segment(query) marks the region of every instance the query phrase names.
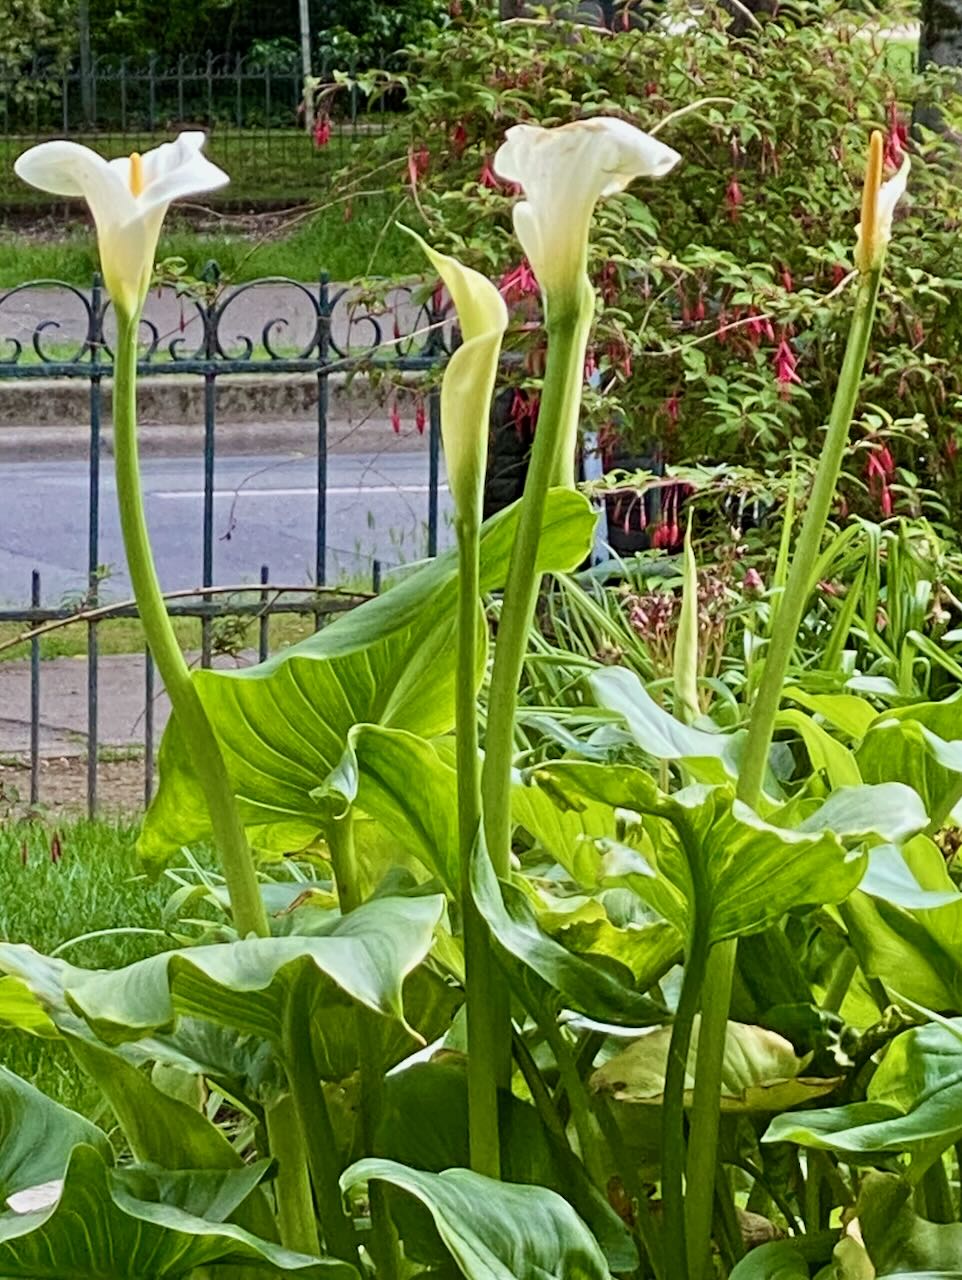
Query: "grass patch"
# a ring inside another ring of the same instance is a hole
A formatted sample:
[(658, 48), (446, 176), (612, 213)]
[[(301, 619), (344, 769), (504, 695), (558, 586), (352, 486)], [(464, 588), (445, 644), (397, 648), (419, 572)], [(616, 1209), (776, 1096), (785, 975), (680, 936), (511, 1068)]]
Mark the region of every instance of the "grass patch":
[[(412, 240), (397, 229), (381, 201), (357, 208), (348, 222), (338, 209), (320, 212), (290, 231), (259, 240), (248, 235), (199, 233), (173, 222), (171, 231), (162, 238), (158, 250), (158, 262), (171, 257), (184, 258), (190, 275), (199, 276), (211, 260), (217, 263), (226, 282), (242, 283), (267, 276), (282, 276), (305, 282), (315, 282), (323, 271), (334, 281), (343, 281), (366, 275), (393, 277), (412, 275), (421, 269)], [(0, 232), (0, 288), (10, 288), (33, 279), (53, 279), (88, 288), (98, 265), (95, 242), (90, 229), (69, 231), (63, 238), (44, 240), (14, 231)]]
[[(98, 649), (102, 656), (145, 652), (144, 634), (139, 619), (107, 619), (97, 625)], [(84, 623), (75, 623), (39, 637), (41, 660), (85, 657), (88, 651), (88, 629)], [(229, 617), (215, 621), (213, 635), (215, 651), (236, 651), (258, 648), (258, 619)], [(315, 630), (312, 615), (276, 614), (271, 617), (268, 635), (271, 653), (276, 652), (310, 635)], [(194, 618), (174, 618), (173, 623), (178, 642), (185, 651), (199, 650), (201, 646), (201, 621)], [(0, 651), (0, 662), (29, 658), (30, 642), (22, 642)], [(23, 633), (26, 625), (17, 623), (0, 623), (0, 644), (9, 643)]]
[[(312, 283), (325, 271), (333, 281), (343, 281), (366, 275), (405, 276), (423, 269), (414, 243), (395, 227), (396, 202), (391, 196), (375, 194), (353, 204), (339, 200), (336, 174), (366, 147), (366, 140), (333, 140), (329, 146), (318, 150), (306, 136), (293, 130), (282, 133), (212, 134), (207, 148), (212, 157), (233, 179), (222, 195), (232, 206), (270, 202), (272, 207), (314, 205), (320, 210), (310, 217), (273, 218), (270, 234), (260, 235), (256, 229), (220, 233), (210, 228), (217, 219), (208, 217), (203, 231), (174, 215), (158, 248), (158, 261), (173, 257), (184, 258), (189, 274), (200, 275), (209, 262), (216, 261), (227, 281), (240, 283), (274, 274)], [(96, 246), (80, 204), (62, 236), (55, 222), (49, 230), (33, 221), (21, 231), (15, 222), (0, 230), (0, 288), (10, 288), (30, 279), (55, 279), (87, 287), (97, 266)], [(146, 135), (99, 135), (86, 141), (107, 156), (155, 146), (159, 138)], [(50, 197), (13, 180), (3, 190), (7, 210), (49, 209)], [(31, 140), (0, 139), (0, 172), (9, 173), (16, 156)], [(215, 208), (220, 195), (202, 202)]]
[[(134, 847), (137, 828), (81, 820), (58, 828), (62, 857), (55, 862), (51, 854), (53, 829), (38, 822), (12, 823), (0, 829), (0, 937), (7, 941), (26, 943), (47, 954), (69, 940), (91, 932), (120, 928), (163, 930), (162, 911), (171, 887), (163, 881), (149, 883), (139, 872)], [(16, 1031), (0, 1031), (0, 1062), (68, 1106), (92, 1115), (99, 1102), (98, 1091), (81, 1073), (64, 1045), (38, 1040)], [(119, 967), (176, 945), (174, 937), (140, 933), (113, 935), (79, 943), (65, 952), (65, 959), (87, 967)]]

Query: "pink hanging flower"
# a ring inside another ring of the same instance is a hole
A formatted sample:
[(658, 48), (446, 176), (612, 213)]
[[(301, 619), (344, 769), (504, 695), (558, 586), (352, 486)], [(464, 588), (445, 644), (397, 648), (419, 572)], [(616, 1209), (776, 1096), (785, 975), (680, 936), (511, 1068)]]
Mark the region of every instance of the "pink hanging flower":
[(479, 186), (489, 189), (495, 190), (500, 188), (500, 183), (492, 167), (490, 156), (485, 155), (480, 173), (478, 179)]
[(412, 187), (416, 187), (419, 181), (428, 171), (430, 164), (430, 151), (422, 144), (418, 149), (410, 148), (408, 155), (408, 175)]
[(796, 370), (797, 362), (797, 357), (787, 338), (783, 336), (778, 345), (773, 359), (776, 379), (780, 386), (780, 393), (786, 398), (790, 393), (791, 384), (801, 384), (801, 379)]
[(725, 201), (729, 218), (734, 222), (738, 220), (740, 208), (744, 202), (744, 197), (736, 178), (734, 175), (726, 188), (725, 195)]
[(894, 101), (889, 104), (888, 111), (888, 127), (885, 138), (883, 157), (883, 163), (888, 168), (896, 170), (900, 168), (903, 158), (904, 151), (908, 141), (908, 125), (900, 119), (897, 105)]
[(586, 381), (590, 381), (598, 369), (597, 361), (595, 352), (593, 348), (589, 348), (586, 354), (584, 369), (584, 377)]
[(452, 132), (451, 138), (452, 148), (459, 157), (467, 146), (468, 135), (463, 121), (459, 121), (455, 126)]
[(397, 399), (395, 398), (392, 403), (390, 414), (390, 422), (392, 430), (395, 434), (400, 434), (401, 430), (401, 418)]
[(755, 568), (749, 568), (744, 575), (743, 584), (744, 591), (749, 594), (758, 594), (764, 592), (764, 582), (761, 576)]
[(783, 265), (781, 275), (782, 282), (783, 286), (787, 292), (794, 292), (794, 284), (792, 275), (787, 265)]
[(426, 423), (426, 417), (425, 406), (423, 398), (419, 396), (416, 403), (415, 420), (415, 425), (417, 430), (420, 435), (424, 434)]
[(321, 115), (316, 118), (313, 131), (313, 139), (315, 147), (319, 149), (325, 147), (331, 141), (331, 124), (328, 115)]
[(663, 410), (669, 422), (674, 426), (679, 421), (680, 415), (680, 398), (677, 392), (673, 392), (665, 401), (663, 406)]
[(499, 289), (507, 303), (517, 303), (528, 297), (537, 295), (539, 291), (538, 283), (527, 259), (523, 258), (516, 267), (505, 272), (499, 283)]

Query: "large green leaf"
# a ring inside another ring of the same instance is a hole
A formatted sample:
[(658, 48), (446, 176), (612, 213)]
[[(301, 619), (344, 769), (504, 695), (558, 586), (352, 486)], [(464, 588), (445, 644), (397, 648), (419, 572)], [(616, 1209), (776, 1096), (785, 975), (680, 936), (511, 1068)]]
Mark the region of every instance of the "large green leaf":
[(635, 673), (624, 667), (607, 667), (590, 674), (589, 685), (596, 700), (601, 706), (622, 716), (629, 733), (642, 751), (657, 760), (684, 760), (690, 769), (697, 766), (698, 775), (705, 780), (720, 782), (737, 776), (738, 757), (745, 738), (744, 731), (731, 734), (707, 732), (677, 720), (656, 703)]
[(571, 952), (543, 932), (525, 895), (516, 886), (498, 881), (488, 855), (482, 846), (477, 846), (472, 860), (471, 884), (474, 901), (500, 947), (538, 977), (557, 994), (563, 1005), (599, 1020), (615, 1024), (641, 1027), (665, 1022), (667, 1011), (651, 998), (639, 992), (629, 983), (630, 973), (626, 971), (624, 977)]
[(883, 782), (896, 779), (912, 786), (919, 794), (930, 811), (938, 810), (944, 798), (958, 786), (962, 772), (962, 691), (940, 702), (915, 704), (888, 710), (878, 717), (866, 733), (857, 753), (857, 761), (866, 782)]
[[(136, 1160), (168, 1170), (225, 1171), (244, 1169), (244, 1161), (223, 1132), (202, 1112), (159, 1090), (147, 1074), (115, 1049), (71, 1035), (67, 1038), (74, 1056), (100, 1088), (120, 1126)], [(233, 1218), (240, 1226), (267, 1240), (276, 1240), (276, 1228), (270, 1207), (260, 1187), (251, 1187), (243, 1204), (238, 1203)]]
[(466, 1280), (605, 1280), (609, 1280), (608, 1268), (598, 1244), (569, 1204), (560, 1196), (545, 1188), (501, 1183), (463, 1169), (450, 1169), (437, 1174), (416, 1170), (389, 1160), (365, 1159), (350, 1167), (341, 1178), (345, 1191), (373, 1179), (384, 1181), (418, 1199), (430, 1212), (443, 1243)]
[[(82, 1144), (73, 1148), (60, 1179), (23, 1195), (20, 1202), (25, 1211), (0, 1213), (0, 1273), (12, 1280), (107, 1280), (118, 1275), (160, 1278), (187, 1277), (198, 1268), (207, 1266), (255, 1264), (267, 1274), (290, 1272), (320, 1280), (356, 1280), (357, 1273), (351, 1266), (334, 1260), (311, 1259), (260, 1240), (236, 1225), (202, 1219), (170, 1202), (146, 1200), (131, 1192), (131, 1177), (110, 1168), (95, 1148)], [(139, 1191), (145, 1190), (149, 1179), (140, 1179)]]
[(345, 916), (331, 918), (323, 936), (292, 936), (251, 939), (164, 953), (118, 970), (89, 971), (44, 958), (27, 946), (0, 943), (0, 969), (26, 982), (48, 983), (55, 973), (70, 1005), (83, 1016), (101, 1040), (117, 1043), (172, 1030), (178, 1016), (196, 1017), (274, 1041), (280, 1038), (283, 1013), (292, 989), (302, 981), (310, 982), (335, 1016), (338, 1008), (352, 1001), (404, 1023), (402, 989), (405, 978), (427, 955), (445, 903), (441, 896), (375, 899)]
[[(465, 1061), (448, 1055), (442, 1060), (416, 1064), (391, 1074), (385, 1082), (384, 1108), (374, 1154), (434, 1173), (467, 1166), (469, 1159), (468, 1099)], [(502, 1178), (507, 1182), (540, 1185), (564, 1195), (596, 1236), (613, 1273), (633, 1272), (638, 1264), (637, 1252), (628, 1229), (567, 1146), (552, 1141), (533, 1106), (506, 1092), (499, 1097), (499, 1122)], [(437, 1265), (446, 1257), (435, 1232), (425, 1220), (427, 1210), (400, 1196), (394, 1215), (405, 1243), (406, 1255)]]
[(736, 799), (733, 787), (693, 785), (671, 795), (663, 793), (647, 773), (632, 766), (607, 766), (561, 762), (538, 769), (533, 777), (562, 803), (576, 807), (586, 799), (645, 816), (648, 844), (634, 867), (621, 856), (611, 869), (617, 882), (627, 884), (681, 932), (686, 934), (697, 894), (702, 896), (712, 942), (765, 930), (793, 907), (843, 901), (857, 885), (865, 868), (865, 855), (846, 848), (872, 833), (887, 840), (890, 822), (901, 832), (924, 825), (927, 818), (911, 790), (889, 783), (895, 790), (859, 787), (857, 799), (840, 790), (823, 808), (809, 815), (798, 830), (769, 825)]
[[(400, 841), (411, 841), (422, 861), (442, 873), (445, 867), (453, 868), (456, 851), (457, 780), (455, 772), (433, 747), (411, 734), (378, 726), (366, 726), (351, 734), (357, 766), (357, 805), (365, 805), (369, 814), (398, 832)], [(606, 967), (569, 951), (543, 930), (523, 893), (509, 884), (500, 887), (485, 853), (479, 848), (473, 867), (473, 890), (480, 909), (504, 951), (537, 974), (560, 995), (563, 1002), (598, 1019), (640, 1026), (663, 1020), (665, 1011), (635, 990), (627, 969), (621, 977)]]
[(802, 1256), (790, 1241), (777, 1241), (764, 1244), (750, 1251), (737, 1265), (732, 1272), (729, 1280), (809, 1280), (809, 1269)]
[[(271, 844), (273, 827), (286, 845), (312, 840), (322, 827), (332, 804), (322, 785), (341, 762), (350, 731), (358, 724), (375, 723), (431, 737), (451, 729), (454, 718), (457, 555), (451, 551), (418, 570), (388, 591), (263, 664), (240, 670), (195, 672), (193, 679), (221, 746), (244, 822), (255, 840)], [(174, 718), (166, 730), (159, 755), (160, 787), (146, 817), (140, 847), (147, 860), (160, 863), (184, 845), (210, 835), (206, 804), (189, 763), (189, 754)], [(542, 572), (576, 568), (591, 546), (596, 516), (586, 498), (565, 489), (550, 492), (537, 562)], [(491, 591), (503, 586), (519, 513), (514, 506), (484, 524), (481, 551), (481, 591)]]
[(899, 995), (944, 1012), (962, 1012), (962, 897), (947, 872), (944, 857), (938, 846), (926, 836), (917, 836), (896, 852), (884, 846), (872, 852), (867, 876), (846, 906), (846, 924), (862, 968), (868, 976), (879, 979), (894, 998)]
[(862, 1183), (856, 1208), (862, 1239), (880, 1280), (958, 1280), (962, 1275), (962, 1223), (941, 1224), (925, 1221), (913, 1212), (911, 1187), (893, 1175), (869, 1172)]
[[(826, 1109), (792, 1113), (774, 1118), (762, 1140), (766, 1142), (786, 1141), (809, 1147), (831, 1150), (855, 1160), (883, 1152), (916, 1152), (934, 1143), (947, 1145), (962, 1136), (962, 1046), (952, 1030), (942, 1025), (930, 1024), (904, 1032), (893, 1041), (868, 1087), (866, 1101)], [(954, 1024), (962, 1031), (962, 1020)]]
[[(808, 1078), (800, 1075), (812, 1057), (798, 1058), (790, 1043), (781, 1036), (760, 1027), (729, 1022), (721, 1070), (720, 1103), (723, 1110), (737, 1112), (775, 1112), (809, 1101), (832, 1090), (838, 1083), (838, 1079)], [(591, 1087), (620, 1103), (658, 1105), (662, 1102), (672, 1028), (665, 1027), (640, 1037), (619, 1050), (592, 1074)], [(697, 1054), (699, 1023), (696, 1019), (688, 1054), (685, 1088), (686, 1106), (691, 1103)]]
[(106, 1159), (111, 1159), (111, 1148), (105, 1135), (92, 1123), (54, 1101), (6, 1068), (0, 1065), (0, 1207), (13, 1194), (63, 1177), (66, 1158), (72, 1147), (83, 1144), (97, 1150)]

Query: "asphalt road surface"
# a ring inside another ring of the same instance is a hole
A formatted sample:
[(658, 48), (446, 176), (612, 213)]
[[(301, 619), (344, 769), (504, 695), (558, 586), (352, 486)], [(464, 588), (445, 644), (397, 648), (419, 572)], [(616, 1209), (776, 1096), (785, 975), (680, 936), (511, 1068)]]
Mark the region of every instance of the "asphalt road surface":
[[(257, 582), (261, 564), (268, 564), (272, 583), (306, 584), (313, 581), (316, 497), (314, 460), (303, 457), (225, 457), (216, 463), (214, 511), (214, 584)], [(0, 605), (11, 606), (29, 604), (32, 569), (41, 571), (43, 605), (55, 605), (83, 594), (86, 584), (88, 475), (86, 461), (8, 463), (0, 472)], [(409, 562), (427, 554), (428, 461), (426, 452), (386, 455), (333, 455), (328, 461), (327, 583), (370, 581), (374, 557), (387, 567)], [(150, 458), (143, 465), (147, 515), (162, 584), (166, 591), (197, 586), (202, 580), (203, 472), (199, 458)], [(121, 541), (111, 458), (103, 459), (99, 562), (109, 570), (100, 595), (106, 601), (128, 598), (129, 586)], [(442, 548), (451, 544), (450, 497), (443, 486), (440, 493), (439, 543)]]

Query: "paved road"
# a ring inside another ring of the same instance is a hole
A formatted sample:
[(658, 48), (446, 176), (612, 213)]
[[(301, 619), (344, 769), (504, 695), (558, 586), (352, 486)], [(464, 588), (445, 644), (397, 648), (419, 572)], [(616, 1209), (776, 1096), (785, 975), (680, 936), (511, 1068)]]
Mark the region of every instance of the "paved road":
[[(271, 582), (306, 583), (312, 580), (314, 563), (315, 463), (304, 456), (236, 457), (219, 459), (215, 479), (214, 530), (214, 583), (256, 582), (261, 564), (269, 565)], [(52, 605), (84, 591), (87, 561), (87, 468), (82, 461), (6, 464), (0, 473), (0, 604), (15, 605), (28, 603), (32, 569), (41, 570), (43, 604)], [(426, 452), (371, 455), (336, 455), (329, 459), (327, 557), (327, 580), (369, 579), (374, 556), (388, 565), (408, 562), (426, 554), (428, 502), (428, 462)], [(148, 458), (144, 464), (146, 504), (162, 585), (169, 590), (194, 587), (201, 582), (203, 482), (199, 458)], [(129, 591), (120, 536), (111, 461), (105, 458), (102, 480), (100, 562), (111, 569), (102, 593), (106, 600), (127, 598)], [(450, 501), (446, 489), (441, 489), (439, 535), (441, 547), (451, 544)]]

